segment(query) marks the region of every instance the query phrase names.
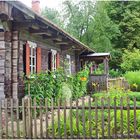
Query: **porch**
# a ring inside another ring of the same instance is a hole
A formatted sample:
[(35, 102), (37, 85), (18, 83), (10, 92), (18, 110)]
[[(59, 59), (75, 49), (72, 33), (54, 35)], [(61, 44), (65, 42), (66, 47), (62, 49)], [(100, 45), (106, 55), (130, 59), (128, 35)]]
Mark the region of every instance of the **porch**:
[(83, 53), (83, 55), (82, 53), (80, 57), (81, 65), (83, 68), (85, 64), (90, 64), (90, 72), (88, 88), (89, 92), (92, 93), (95, 91), (99, 91), (103, 90), (106, 91), (108, 90), (108, 84), (109, 68), (109, 64), (108, 64), (110, 57), (110, 53)]

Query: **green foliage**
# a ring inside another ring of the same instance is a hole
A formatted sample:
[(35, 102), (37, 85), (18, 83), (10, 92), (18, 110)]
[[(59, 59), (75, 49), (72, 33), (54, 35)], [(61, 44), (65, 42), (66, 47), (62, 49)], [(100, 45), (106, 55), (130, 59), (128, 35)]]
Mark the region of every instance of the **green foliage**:
[(113, 50), (113, 46), (111, 40), (112, 42), (113, 38), (119, 35), (119, 31), (118, 26), (114, 23), (112, 21), (108, 15), (106, 8), (107, 6), (107, 2), (99, 1), (98, 1), (95, 6), (95, 12), (93, 20), (91, 24), (90, 25), (90, 29), (92, 29), (88, 31), (85, 35), (89, 33), (91, 34), (90, 42), (90, 46), (94, 48), (97, 52), (111, 52)]
[(129, 100), (133, 100), (135, 97), (137, 102), (140, 101), (140, 92), (129, 92), (128, 97), (131, 99)]
[(122, 58), (123, 62), (122, 62), (121, 66), (124, 71), (129, 71), (140, 70), (140, 50), (138, 49), (134, 49), (130, 51), (126, 50), (125, 50)]
[[(124, 49), (132, 51), (134, 47), (135, 48), (140, 48), (140, 29), (139, 31), (140, 23), (140, 15), (139, 11), (140, 9), (139, 4), (140, 6), (140, 1), (109, 1), (107, 7), (108, 15), (112, 21), (113, 22), (119, 26), (120, 35), (115, 37), (112, 41), (112, 45), (114, 46), (115, 52), (120, 52), (116, 54), (113, 54), (112, 60), (111, 67), (115, 67), (114, 66), (120, 69), (121, 69), (120, 64), (121, 66), (121, 60), (124, 50)], [(127, 71), (127, 69), (124, 70)]]
[(61, 19), (61, 15), (60, 14), (56, 9), (45, 7), (42, 11), (42, 13), (41, 13), (43, 17), (46, 17), (44, 18), (48, 19), (60, 27), (61, 27), (65, 26), (62, 24), (63, 22)]
[(100, 74), (98, 75), (103, 74), (104, 74), (104, 64), (102, 63), (100, 64), (99, 64), (97, 69), (93, 71), (93, 74), (98, 74), (96, 75)]
[(108, 71), (110, 72), (109, 73), (110, 77), (114, 77), (112, 78), (117, 77), (122, 76), (122, 75), (121, 71), (112, 69)]
[[(70, 1), (64, 1), (63, 4), (64, 8), (63, 9), (63, 16), (65, 23), (65, 27), (66, 31), (67, 31), (72, 35), (78, 39), (83, 42), (83, 39), (82, 38), (84, 33), (86, 33), (89, 29), (90, 31), (89, 26), (93, 19), (94, 13), (94, 8), (95, 2), (89, 1), (80, 1), (76, 2)], [(89, 38), (90, 38), (90, 34), (89, 36), (87, 34), (87, 41), (88, 39)], [(88, 45), (89, 43), (87, 42), (86, 44)]]
[(72, 92), (73, 94), (72, 93), (73, 96), (71, 97), (76, 98), (78, 98), (84, 95), (85, 95), (85, 94), (87, 90), (87, 86), (89, 74), (89, 68), (87, 67), (85, 67), (85, 69), (79, 72), (75, 75), (70, 77), (69, 78), (68, 83), (69, 81), (69, 85), (71, 85)]
[(53, 97), (54, 101), (55, 101), (59, 98), (65, 98), (67, 99), (72, 97), (73, 98), (77, 98), (82, 96), (85, 94), (86, 94), (88, 78), (89, 70), (90, 69), (86, 67), (85, 69), (81, 71), (74, 75), (69, 76), (68, 77), (62, 69), (59, 69), (53, 72), (49, 72), (41, 73), (36, 75), (36, 74), (31, 75), (30, 80), (25, 80), (25, 86), (26, 94), (28, 94), (28, 86), (30, 83), (30, 94), (32, 98), (37, 98), (38, 102), (39, 101), (41, 97), (42, 99), (47, 98), (50, 102)]
[(130, 85), (131, 89), (131, 90), (136, 91), (140, 91), (140, 71), (128, 71), (130, 72), (126, 72), (124, 76)]

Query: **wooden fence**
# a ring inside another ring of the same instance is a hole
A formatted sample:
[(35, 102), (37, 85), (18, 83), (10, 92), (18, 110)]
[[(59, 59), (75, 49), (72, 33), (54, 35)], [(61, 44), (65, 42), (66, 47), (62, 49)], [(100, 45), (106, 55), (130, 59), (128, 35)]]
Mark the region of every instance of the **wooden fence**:
[(68, 139), (81, 138), (85, 139), (88, 138), (92, 139), (105, 138), (140, 138), (140, 106), (137, 106), (136, 98), (130, 100), (129, 98), (122, 98), (118, 99), (116, 98), (112, 99), (108, 98), (95, 99), (90, 97), (83, 97), (83, 98), (73, 101), (60, 100), (57, 102), (53, 100), (49, 101), (46, 98), (45, 100), (39, 99), (41, 100), (33, 99), (35, 100), (27, 99), (23, 99), (21, 103), (19, 100), (7, 99), (1, 100), (0, 105), (0, 138), (35, 138), (33, 139), (40, 138), (48, 138), (52, 139), (57, 138), (61, 139), (63, 138)]
[(89, 79), (89, 87), (88, 87), (92, 94), (94, 91), (99, 91), (99, 92), (103, 90), (107, 90), (108, 86), (108, 76), (106, 74), (98, 75), (90, 74)]
[(116, 78), (109, 78), (108, 81), (108, 87), (111, 88), (117, 88), (127, 90), (130, 88), (128, 83), (123, 77), (120, 77)]

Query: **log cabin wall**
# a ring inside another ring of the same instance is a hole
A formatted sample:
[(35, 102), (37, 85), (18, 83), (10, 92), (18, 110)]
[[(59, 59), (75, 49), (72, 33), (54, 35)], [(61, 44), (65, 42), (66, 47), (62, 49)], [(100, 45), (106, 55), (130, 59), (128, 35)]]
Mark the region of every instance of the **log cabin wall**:
[(5, 59), (6, 53), (5, 52), (6, 50), (4, 38), (4, 32), (0, 32), (0, 98), (4, 98), (5, 96), (4, 97), (5, 85), (4, 87), (5, 83)]
[(5, 96), (7, 97), (11, 97), (12, 95), (12, 58), (11, 60), (12, 56), (12, 39), (11, 41), (12, 33), (10, 31), (6, 31), (5, 34), (5, 89), (4, 87), (5, 91)]

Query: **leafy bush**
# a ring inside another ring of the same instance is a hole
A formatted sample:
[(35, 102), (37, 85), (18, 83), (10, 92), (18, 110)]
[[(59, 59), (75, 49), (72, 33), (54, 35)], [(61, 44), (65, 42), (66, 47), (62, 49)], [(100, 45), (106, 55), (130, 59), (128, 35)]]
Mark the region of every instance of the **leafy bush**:
[(49, 102), (53, 98), (55, 102), (58, 98), (68, 98), (72, 97), (73, 98), (77, 98), (82, 96), (86, 93), (87, 87), (88, 78), (89, 70), (86, 66), (85, 69), (81, 71), (74, 75), (68, 76), (65, 73), (61, 68), (53, 72), (47, 72), (38, 74), (34, 74), (30, 76), (30, 79), (25, 79), (25, 91), (27, 95), (28, 93), (28, 85), (30, 85), (30, 96), (33, 98), (37, 98), (37, 100), (40, 100), (40, 98), (45, 99), (43, 98), (48, 98)]
[(140, 71), (128, 71), (130, 72), (126, 72), (124, 76), (130, 85), (131, 90), (134, 91), (140, 91)]
[(117, 70), (111, 69), (109, 72), (110, 77), (113, 77), (111, 78), (122, 76), (122, 72)]
[(123, 62), (122, 61), (121, 68), (125, 71), (131, 71), (140, 70), (140, 50), (138, 49), (134, 49), (130, 51), (126, 50), (125, 50), (122, 58)]
[(140, 92), (129, 92), (128, 97), (131, 99), (129, 100), (134, 100), (132, 99), (136, 98), (136, 101), (140, 101)]
[(72, 94), (73, 92), (72, 97), (74, 98), (78, 98), (82, 96), (86, 93), (87, 90), (87, 86), (89, 74), (89, 69), (86, 67), (85, 69), (77, 73), (76, 75), (69, 77), (68, 83), (69, 83), (70, 86), (71, 84)]

